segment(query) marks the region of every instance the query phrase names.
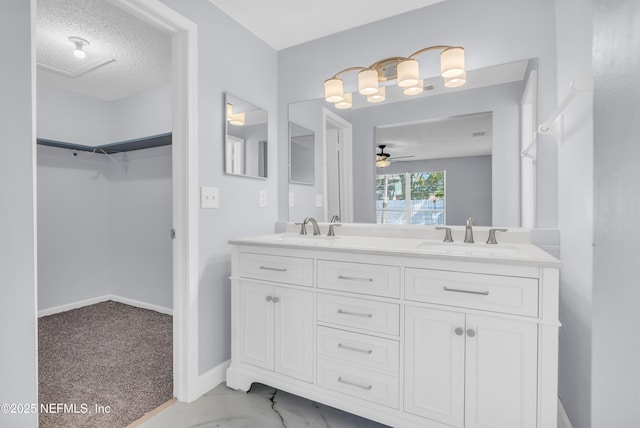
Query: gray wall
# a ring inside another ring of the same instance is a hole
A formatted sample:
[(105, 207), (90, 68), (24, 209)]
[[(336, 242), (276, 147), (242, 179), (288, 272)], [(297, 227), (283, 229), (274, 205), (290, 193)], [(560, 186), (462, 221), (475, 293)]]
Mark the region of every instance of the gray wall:
[[(593, 273), (593, 94), (579, 94), (568, 107), (563, 116), (565, 137), (558, 146), (559, 154), (559, 220), (562, 267), (560, 277), (560, 318), (561, 324), (559, 350), (559, 397), (575, 428), (590, 427), (591, 391), (591, 321)], [(569, 0), (557, 2), (558, 90), (558, 104), (562, 101), (568, 92), (570, 82), (577, 77), (592, 74), (591, 56), (592, 24), (591, 0)], [(593, 427), (624, 426), (613, 424), (600, 424)]]
[(640, 419), (640, 407), (637, 400), (640, 372), (637, 367), (640, 360), (640, 343), (636, 329), (640, 322), (640, 291), (638, 276), (640, 229), (637, 225), (640, 211), (640, 199), (638, 192), (640, 181), (640, 145), (637, 138), (640, 133), (640, 83), (637, 78), (640, 70), (640, 4), (637, 0), (594, 0), (594, 30), (593, 63), (595, 82), (594, 105), (594, 168), (595, 232), (592, 324), (593, 328), (592, 347), (592, 424), (593, 428), (638, 426)]
[[(171, 146), (127, 153), (125, 163), (123, 155), (113, 156), (127, 167), (127, 172), (104, 155), (48, 147), (38, 146), (38, 310), (45, 310), (111, 294), (168, 309), (172, 309), (172, 245), (168, 232), (172, 226), (172, 207)], [(85, 145), (104, 144), (171, 132), (171, 86), (165, 85), (111, 102), (38, 84), (37, 137)]]
[[(38, 310), (44, 310), (113, 294), (117, 296), (172, 310), (172, 245), (169, 234), (172, 223), (172, 207), (171, 146), (136, 151), (127, 153), (127, 172), (103, 155), (55, 148), (38, 145)], [(123, 155), (114, 155), (121, 162)]]
[[(492, 194), (491, 187), (492, 165), (491, 155), (481, 156), (465, 157), (406, 162), (392, 162), (390, 166), (377, 169), (377, 174), (391, 174), (409, 172), (425, 172), (446, 171), (445, 181), (446, 213), (446, 224), (461, 225), (465, 224), (467, 218), (473, 217), (476, 225), (492, 226)], [(375, 222), (375, 211), (370, 222)]]
[[(279, 143), (283, 148), (286, 141), (287, 110), (289, 103), (323, 97), (323, 80), (346, 67), (369, 64), (381, 58), (408, 54), (431, 44), (463, 45), (466, 50), (466, 67), (472, 69), (530, 58), (539, 58), (539, 117), (549, 116), (556, 107), (555, 84), (556, 72), (555, 27), (548, 22), (554, 23), (555, 4), (553, 0), (530, 2), (499, 0), (472, 2), (461, 0), (450, 0), (438, 4), (286, 49), (278, 52), (278, 105), (280, 133)], [(557, 146), (552, 137), (541, 137), (538, 158), (538, 227), (557, 227)], [(287, 202), (286, 169), (280, 171), (279, 219), (287, 220)], [(353, 172), (355, 177), (366, 176), (368, 172), (358, 163), (354, 163)], [(354, 193), (366, 195), (368, 191), (354, 184)], [(280, 150), (279, 164), (286, 164), (286, 151)], [(493, 212), (499, 212), (494, 205)]]
[[(277, 218), (277, 162), (278, 143), (269, 143), (269, 163), (267, 180), (227, 175), (223, 173), (223, 155), (225, 124), (225, 93), (230, 93), (269, 112), (268, 136), (270, 142), (275, 142), (278, 132), (276, 124), (277, 97), (277, 54), (274, 50), (206, 0), (161, 0), (166, 4), (198, 25), (198, 174), (200, 186), (212, 186), (220, 188), (220, 209), (200, 210), (198, 222), (199, 248), (199, 290), (193, 298), (199, 302), (199, 317), (198, 336), (200, 374), (230, 359), (230, 257), (228, 239), (273, 232)], [(267, 208), (258, 208), (259, 193), (263, 189), (267, 194)]]
[[(37, 403), (36, 285), (35, 266), (36, 261), (35, 238), (34, 161), (35, 139), (32, 122), (33, 95), (32, 80), (32, 36), (30, 26), (32, 4), (25, 0), (5, 0), (0, 3), (0, 49), (6, 59), (0, 69), (0, 173), (0, 221), (4, 228), (0, 242), (0, 332), (2, 339), (0, 358), (0, 403)], [(9, 414), (0, 412), (0, 426), (17, 428), (37, 426), (37, 414)]]
[(171, 132), (172, 125), (171, 85), (164, 85), (118, 100), (106, 101), (65, 90), (38, 84), (37, 89), (37, 137), (47, 139), (91, 146), (107, 144)]

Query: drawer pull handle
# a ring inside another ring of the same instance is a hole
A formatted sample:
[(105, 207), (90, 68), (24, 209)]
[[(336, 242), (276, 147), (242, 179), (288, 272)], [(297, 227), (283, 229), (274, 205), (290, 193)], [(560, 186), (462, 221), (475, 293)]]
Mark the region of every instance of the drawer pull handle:
[(341, 275), (339, 275), (337, 279), (354, 281), (367, 282), (373, 282), (374, 278), (356, 277)]
[(445, 286), (443, 287), (445, 291), (463, 293), (471, 294), (484, 295), (486, 296), (489, 295), (489, 291), (482, 291), (466, 290), (462, 289), (450, 288)]
[(341, 343), (337, 344), (338, 348), (339, 348), (351, 351), (363, 353), (368, 354), (372, 354), (373, 350), (369, 349), (362, 349), (344, 345)]
[(348, 381), (342, 378), (343, 377), (338, 377), (337, 382), (356, 387), (367, 390), (371, 390), (373, 387), (373, 385), (362, 385), (354, 382)]
[(259, 266), (259, 269), (273, 271), (282, 272), (286, 272), (287, 270), (287, 268), (277, 268), (265, 266)]
[(373, 314), (360, 313), (354, 312), (345, 311), (341, 309), (338, 309), (337, 313), (345, 315), (355, 316), (367, 318), (372, 318), (373, 316)]

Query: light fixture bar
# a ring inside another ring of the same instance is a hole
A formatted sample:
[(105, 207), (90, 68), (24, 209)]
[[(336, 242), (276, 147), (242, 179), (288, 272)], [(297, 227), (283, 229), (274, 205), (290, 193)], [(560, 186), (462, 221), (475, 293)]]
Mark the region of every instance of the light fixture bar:
[(441, 50), (440, 59), (441, 76), (444, 80), (444, 86), (448, 88), (458, 87), (466, 83), (464, 48), (460, 46), (437, 45), (421, 49), (406, 57), (392, 57), (379, 60), (367, 67), (352, 67), (344, 69), (325, 81), (324, 85), (326, 101), (334, 103), (337, 108), (350, 108), (353, 100), (343, 101), (347, 94), (344, 93), (344, 83), (340, 76), (353, 71), (358, 71), (358, 91), (361, 95), (366, 96), (369, 102), (380, 102), (385, 100), (385, 88), (378, 83), (397, 79), (397, 84), (402, 88), (405, 95), (416, 95), (423, 92), (423, 81), (420, 77), (419, 64), (415, 57), (431, 51)]

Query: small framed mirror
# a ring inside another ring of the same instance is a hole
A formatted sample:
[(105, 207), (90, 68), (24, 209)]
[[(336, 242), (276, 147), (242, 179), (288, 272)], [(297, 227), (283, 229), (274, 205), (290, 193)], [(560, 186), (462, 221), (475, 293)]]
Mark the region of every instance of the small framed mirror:
[(315, 132), (293, 122), (289, 122), (289, 179), (290, 183), (314, 185), (315, 181), (315, 158), (314, 154), (315, 148)]
[(266, 178), (268, 169), (268, 137), (268, 114), (266, 110), (262, 109), (231, 94), (225, 93), (225, 137), (224, 156), (225, 162), (224, 169), (226, 174), (260, 178)]

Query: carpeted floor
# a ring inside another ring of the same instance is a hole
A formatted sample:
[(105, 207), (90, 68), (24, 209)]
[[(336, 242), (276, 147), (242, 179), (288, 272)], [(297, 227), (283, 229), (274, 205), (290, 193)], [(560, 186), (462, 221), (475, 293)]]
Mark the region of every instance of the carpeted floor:
[[(41, 407), (39, 422), (41, 428), (117, 428), (124, 427), (171, 398), (173, 390), (172, 369), (172, 316), (111, 301), (89, 306), (40, 318), (38, 323), (39, 357), (39, 400)], [(43, 406), (49, 410), (42, 413)]]

